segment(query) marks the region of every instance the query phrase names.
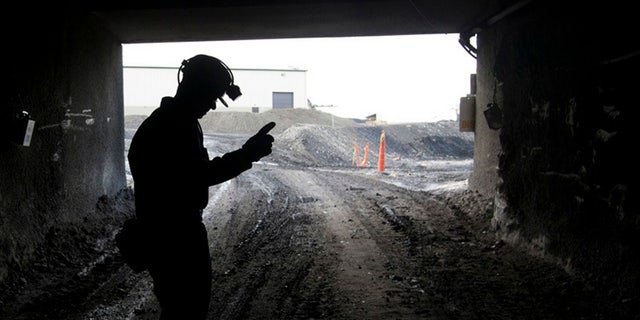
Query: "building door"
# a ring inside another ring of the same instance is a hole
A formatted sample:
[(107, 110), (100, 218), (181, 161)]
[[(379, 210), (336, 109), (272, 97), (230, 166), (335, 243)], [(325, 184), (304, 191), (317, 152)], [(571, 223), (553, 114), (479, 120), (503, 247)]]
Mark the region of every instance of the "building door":
[(273, 108), (278, 109), (293, 108), (293, 92), (273, 92), (272, 95)]

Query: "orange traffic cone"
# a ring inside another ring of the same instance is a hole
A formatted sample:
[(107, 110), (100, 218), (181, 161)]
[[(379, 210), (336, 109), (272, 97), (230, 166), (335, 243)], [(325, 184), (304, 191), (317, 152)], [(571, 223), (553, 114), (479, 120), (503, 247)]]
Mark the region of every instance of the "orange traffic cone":
[(385, 162), (385, 135), (384, 130), (382, 130), (380, 138), (379, 156), (378, 165), (378, 171), (382, 172), (383, 170), (384, 172)]
[(367, 161), (369, 149), (369, 146), (368, 141), (365, 146), (363, 160), (360, 166), (362, 167), (366, 167), (367, 165)]
[(354, 164), (359, 167), (360, 165), (360, 158), (357, 143), (354, 143), (354, 152), (352, 158), (352, 164)]

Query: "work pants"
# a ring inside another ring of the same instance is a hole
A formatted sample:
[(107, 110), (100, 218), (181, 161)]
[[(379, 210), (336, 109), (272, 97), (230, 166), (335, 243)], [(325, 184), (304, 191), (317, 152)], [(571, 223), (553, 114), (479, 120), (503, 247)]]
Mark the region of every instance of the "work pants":
[(154, 292), (160, 304), (161, 310), (160, 320), (178, 319), (183, 320), (191, 320), (206, 319), (211, 295), (212, 278), (211, 267), (211, 259), (209, 251), (207, 232), (202, 222), (191, 222), (183, 225), (175, 224), (169, 226), (157, 228), (154, 233), (154, 251), (149, 270), (154, 283)]

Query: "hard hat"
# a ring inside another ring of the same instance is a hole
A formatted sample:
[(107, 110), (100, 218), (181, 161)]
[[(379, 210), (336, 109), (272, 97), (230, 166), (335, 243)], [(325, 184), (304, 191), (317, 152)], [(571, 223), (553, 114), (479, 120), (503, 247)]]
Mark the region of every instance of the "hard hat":
[[(188, 59), (183, 60), (178, 72), (178, 83), (181, 83), (180, 75), (182, 72), (182, 78), (192, 78), (199, 81), (203, 81), (206, 83), (210, 83), (215, 86), (220, 86), (229, 97), (234, 101), (241, 95), (240, 88), (234, 84), (234, 79), (233, 74), (229, 67), (223, 62), (217, 58), (202, 54), (200, 54)], [(219, 96), (219, 100), (228, 108), (228, 104)]]

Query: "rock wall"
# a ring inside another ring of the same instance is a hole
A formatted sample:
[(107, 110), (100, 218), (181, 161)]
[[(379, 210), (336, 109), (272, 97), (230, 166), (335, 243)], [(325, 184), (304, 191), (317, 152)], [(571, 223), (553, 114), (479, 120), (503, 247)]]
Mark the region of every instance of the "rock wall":
[[(2, 19), (3, 41), (11, 47), (5, 51), (5, 78), (0, 115), (2, 134), (0, 141), (0, 240), (0, 282), (15, 270), (29, 265), (36, 248), (46, 240), (48, 234), (57, 226), (91, 220), (99, 196), (115, 194), (126, 185), (124, 170), (122, 72), (121, 43), (89, 16), (56, 12), (22, 14), (17, 9), (10, 19)], [(36, 123), (30, 147), (25, 147), (9, 142), (6, 137), (11, 135), (12, 120), (20, 111), (26, 111)]]
[[(532, 4), (500, 21), (477, 36), (480, 49), (478, 60), (479, 96), (491, 96), (494, 83), (498, 89), (496, 101), (502, 110), (504, 126), (498, 131), (500, 146), (486, 149), (498, 158), (498, 176), (501, 181), (495, 190), (497, 207), (493, 224), (505, 239), (524, 245), (541, 255), (555, 259), (569, 270), (580, 271), (593, 276), (614, 275), (629, 281), (624, 285), (638, 287), (637, 272), (632, 266), (638, 264), (637, 249), (640, 238), (640, 216), (638, 212), (638, 166), (631, 154), (634, 143), (633, 125), (638, 116), (637, 99), (637, 71), (640, 63), (635, 43), (623, 39), (631, 39), (631, 18), (622, 7), (560, 7), (544, 3)], [(471, 188), (482, 189), (478, 181), (496, 178), (489, 174), (483, 177), (481, 172), (474, 172)], [(476, 144), (495, 133), (476, 132)], [(485, 152), (475, 155), (477, 163), (479, 157), (487, 156)], [(484, 109), (476, 109), (481, 116)], [(486, 121), (482, 116), (477, 122)]]

